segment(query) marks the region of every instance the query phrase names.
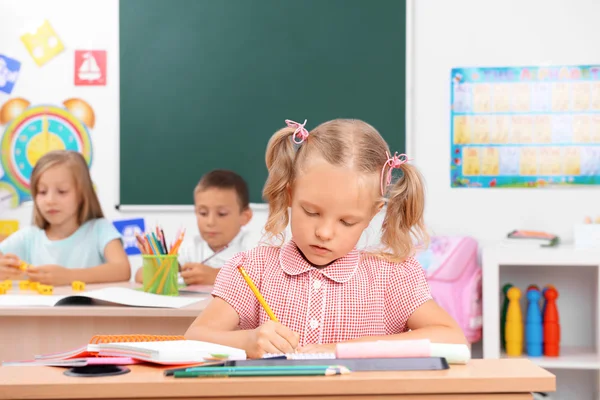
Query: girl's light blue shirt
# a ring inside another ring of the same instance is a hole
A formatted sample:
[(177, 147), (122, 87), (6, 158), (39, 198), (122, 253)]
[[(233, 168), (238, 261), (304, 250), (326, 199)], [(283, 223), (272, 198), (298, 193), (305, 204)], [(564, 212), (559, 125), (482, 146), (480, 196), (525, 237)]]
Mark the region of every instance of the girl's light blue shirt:
[(48, 265), (52, 264), (68, 268), (87, 268), (97, 266), (105, 263), (104, 251), (107, 244), (114, 239), (121, 240), (121, 236), (112, 223), (103, 218), (86, 221), (69, 237), (59, 240), (49, 240), (45, 231), (35, 226), (24, 228), (14, 233), (0, 243), (0, 251), (4, 254), (15, 254), (21, 259), (33, 266)]

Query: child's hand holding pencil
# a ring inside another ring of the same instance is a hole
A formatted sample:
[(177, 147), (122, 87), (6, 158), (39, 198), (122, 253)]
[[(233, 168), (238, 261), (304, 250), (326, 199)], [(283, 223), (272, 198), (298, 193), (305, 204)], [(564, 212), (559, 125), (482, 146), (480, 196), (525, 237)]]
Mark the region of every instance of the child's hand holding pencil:
[(245, 347), (248, 358), (261, 358), (265, 353), (280, 354), (294, 353), (299, 343), (299, 335), (280, 323), (270, 320), (253, 330), (249, 331), (248, 345)]

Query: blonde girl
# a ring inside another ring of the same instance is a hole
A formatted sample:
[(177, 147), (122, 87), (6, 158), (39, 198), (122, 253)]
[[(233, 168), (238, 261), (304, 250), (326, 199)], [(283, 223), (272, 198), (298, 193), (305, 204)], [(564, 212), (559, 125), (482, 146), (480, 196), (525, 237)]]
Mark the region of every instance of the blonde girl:
[[(427, 338), (435, 342), (466, 343), (465, 337), (456, 322), (434, 302), (422, 268), (413, 256), (416, 243), (425, 243), (427, 239), (423, 223), (424, 193), (422, 180), (416, 168), (410, 165), (405, 155), (391, 155), (388, 145), (372, 126), (360, 120), (338, 119), (321, 124), (310, 132), (305, 129), (306, 121), (302, 124), (287, 120), (287, 126), (275, 133), (267, 145), (266, 162), (269, 174), (263, 193), (269, 205), (269, 216), (265, 228), (271, 236), (279, 236), (291, 221), (292, 240), (280, 246), (263, 246), (237, 255), (222, 269), (216, 281), (212, 301), (187, 331), (186, 337), (245, 349), (249, 357), (261, 357), (264, 353), (333, 352), (337, 343), (348, 341), (411, 339)], [(374, 252), (362, 252), (356, 249), (361, 234), (372, 219), (385, 205), (386, 209), (382, 229), (381, 248)], [(243, 267), (257, 286), (280, 322), (271, 321), (240, 274), (238, 266)], [(399, 169), (402, 176), (392, 183), (392, 169)]]
[[(31, 177), (31, 194), (34, 202), (33, 225), (15, 232), (0, 244), (0, 279), (25, 279), (55, 286), (67, 285), (74, 281), (81, 281), (89, 283), (127, 281), (130, 277), (130, 265), (119, 233), (110, 222), (105, 219), (92, 183), (88, 167), (82, 155), (73, 151), (60, 150), (50, 152), (41, 157), (34, 168)], [(28, 264), (25, 274), (18, 267), (23, 263)]]

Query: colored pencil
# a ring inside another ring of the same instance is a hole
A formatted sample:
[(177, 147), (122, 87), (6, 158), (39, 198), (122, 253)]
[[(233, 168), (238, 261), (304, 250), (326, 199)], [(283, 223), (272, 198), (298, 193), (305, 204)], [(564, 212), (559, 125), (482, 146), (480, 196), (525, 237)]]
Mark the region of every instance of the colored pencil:
[(224, 368), (224, 370), (218, 371), (214, 370), (206, 371), (178, 371), (174, 372), (174, 378), (223, 377), (245, 377), (268, 376), (326, 376), (347, 374), (351, 371), (347, 368), (342, 366), (332, 367), (327, 366), (318, 368), (306, 369), (293, 366), (289, 368), (276, 367), (273, 369), (248, 369), (240, 369), (241, 367)]

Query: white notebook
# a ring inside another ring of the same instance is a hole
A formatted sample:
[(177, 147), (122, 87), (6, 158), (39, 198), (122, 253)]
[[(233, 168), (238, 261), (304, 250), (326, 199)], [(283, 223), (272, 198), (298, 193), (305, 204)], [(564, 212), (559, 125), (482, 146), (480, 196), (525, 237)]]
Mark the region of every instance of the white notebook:
[(286, 357), (287, 359), (294, 360), (317, 359), (336, 359), (336, 353), (289, 353), (285, 354), (277, 353), (265, 353), (262, 358), (275, 358)]
[(158, 295), (121, 287), (108, 287), (100, 289), (69, 295), (42, 295), (36, 294), (32, 295), (8, 294), (0, 296), (0, 306), (49, 306), (47, 307), (66, 305), (90, 305), (95, 301), (135, 307), (174, 308), (181, 308), (205, 299), (204, 297), (179, 297)]
[(115, 343), (89, 344), (88, 351), (99, 352), (99, 355), (106, 356), (129, 357), (150, 362), (155, 362), (163, 364), (186, 364), (199, 363), (216, 358), (225, 358), (231, 360), (246, 360), (246, 354), (244, 350), (202, 341), (188, 340), (178, 340), (174, 341), (134, 342), (129, 343), (125, 342)]

